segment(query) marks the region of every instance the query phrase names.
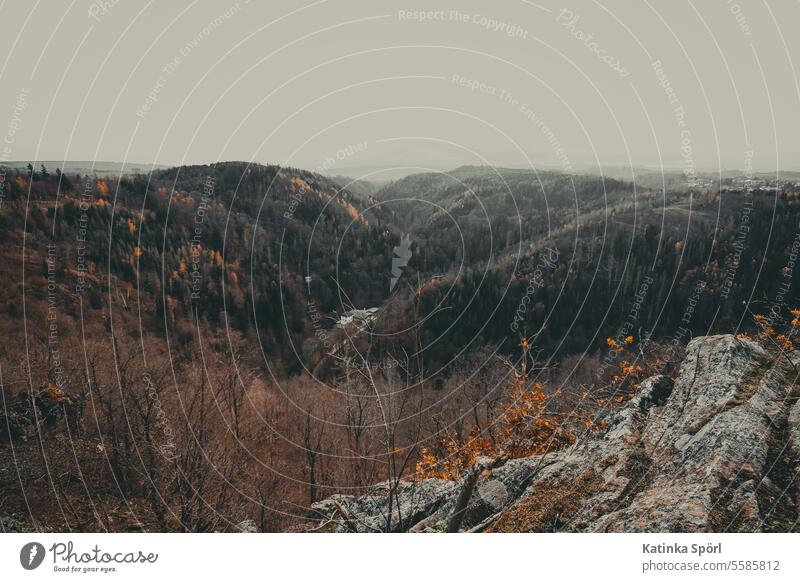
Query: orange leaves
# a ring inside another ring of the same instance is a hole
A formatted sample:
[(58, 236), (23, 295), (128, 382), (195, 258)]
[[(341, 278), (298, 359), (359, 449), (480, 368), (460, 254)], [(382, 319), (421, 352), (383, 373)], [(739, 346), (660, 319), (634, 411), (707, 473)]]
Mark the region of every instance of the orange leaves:
[(466, 440), (462, 441), (447, 435), (438, 440), (437, 447), (440, 452), (439, 456), (426, 447), (422, 447), (416, 467), (416, 477), (420, 479), (431, 478), (436, 478), (448, 480), (458, 480), (465, 469), (472, 466), (481, 454), (493, 454), (493, 447), (491, 441), (482, 437), (474, 431)]
[[(434, 477), (451, 480), (459, 479), (464, 470), (473, 465), (479, 456), (519, 458), (542, 454), (548, 451), (557, 449), (574, 442), (574, 429), (582, 427), (595, 427), (594, 420), (574, 412), (562, 415), (549, 409), (550, 397), (559, 394), (558, 390), (549, 394), (543, 384), (528, 381), (527, 366), (523, 363), (518, 368), (505, 396), (500, 403), (497, 415), (489, 420), (493, 428), (492, 439), (487, 438), (477, 428), (473, 428), (466, 438), (458, 438), (446, 433), (432, 448), (422, 448), (416, 467), (416, 478)], [(521, 347), (527, 351), (527, 342), (522, 339)]]
[(308, 193), (311, 189), (310, 185), (303, 179), (299, 177), (292, 177), (290, 181), (292, 188), (296, 191), (304, 193)]
[(501, 413), (498, 420), (499, 432), (503, 447), (511, 457), (522, 457), (544, 453), (550, 448), (558, 448), (573, 441), (571, 432), (557, 415), (548, 412), (546, 390), (541, 384), (535, 383), (528, 386), (523, 375), (515, 380), (512, 391), (501, 405)]
[[(617, 365), (619, 372), (612, 377), (611, 382), (615, 394), (620, 394), (625, 398), (632, 397), (634, 388), (637, 388), (646, 375), (644, 368), (636, 362), (638, 359), (638, 355), (632, 362), (627, 359), (620, 359)], [(630, 335), (619, 341), (607, 337), (606, 343), (618, 354), (623, 353), (627, 347), (632, 345), (635, 340), (634, 336)], [(617, 400), (618, 396), (610, 401), (612, 405), (622, 403)]]
[(129, 264), (134, 267), (136, 267), (136, 263), (138, 259), (142, 256), (142, 251), (140, 247), (139, 246), (135, 246), (133, 252), (133, 253), (129, 258)]
[[(529, 342), (523, 337), (519, 345), (523, 352), (521, 363), (516, 367), (511, 381), (483, 432), (474, 427), (465, 438), (446, 433), (432, 445), (421, 449), (416, 466), (416, 479), (437, 478), (449, 480), (458, 480), (466, 469), (473, 466), (479, 456), (520, 458), (543, 454), (575, 443), (576, 434), (583, 431), (596, 432), (604, 430), (607, 426), (606, 421), (596, 419), (582, 402), (598, 407), (615, 407), (623, 405), (633, 394), (646, 372), (636, 359), (622, 359), (619, 364), (619, 372), (614, 379), (613, 393), (607, 399), (594, 400), (589, 390), (581, 390), (578, 404), (565, 399), (563, 390), (551, 390), (539, 383), (530, 380), (528, 370)], [(636, 341), (633, 335), (618, 339), (606, 338), (607, 345), (619, 354)]]
[(613, 338), (609, 337), (606, 339), (606, 343), (614, 352), (619, 353), (623, 352), (626, 346), (631, 345), (634, 341), (634, 336), (630, 335), (618, 341)]
[[(754, 316), (756, 325), (759, 330), (755, 337), (763, 341), (772, 346), (788, 352), (793, 351), (795, 346), (800, 342), (798, 335), (800, 328), (800, 309), (789, 309), (792, 318), (787, 324), (785, 319), (776, 311), (771, 313), (770, 319), (760, 314)], [(746, 334), (737, 334), (738, 337)], [(775, 329), (777, 324), (780, 329)]]
[(447, 478), (442, 476), (439, 466), (438, 458), (426, 447), (421, 447), (420, 454), (417, 461), (416, 468), (416, 476), (421, 479), (430, 478)]
[(359, 215), (358, 211), (353, 205), (348, 202), (343, 201), (341, 204), (348, 214), (351, 219), (356, 219)]
[(66, 400), (66, 396), (62, 390), (56, 385), (49, 382), (47, 390), (48, 397), (52, 400), (56, 402), (61, 402)]
[[(625, 400), (633, 396), (634, 391), (639, 385), (646, 375), (644, 368), (639, 364), (625, 360), (621, 360), (618, 365), (620, 373), (613, 376), (611, 381), (614, 388), (614, 393), (619, 395), (612, 400), (610, 404), (621, 404)], [(617, 399), (622, 397), (622, 401)]]
[(625, 346), (621, 344), (614, 339), (609, 336), (606, 340), (606, 344), (617, 353), (623, 352)]
[(643, 372), (643, 368), (637, 364), (630, 363), (626, 361), (620, 362), (620, 368), (623, 373), (628, 376), (633, 375), (638, 375)]

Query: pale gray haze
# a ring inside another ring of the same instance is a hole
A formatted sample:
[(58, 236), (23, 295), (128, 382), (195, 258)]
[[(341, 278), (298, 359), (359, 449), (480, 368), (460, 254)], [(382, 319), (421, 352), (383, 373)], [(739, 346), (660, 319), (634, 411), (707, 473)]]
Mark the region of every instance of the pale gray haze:
[(190, 164), (234, 160), (284, 164), (329, 173), (369, 174), (373, 169), (397, 166), (443, 169), (465, 164), (549, 167), (570, 171), (599, 166), (666, 166), (679, 169), (751, 169), (771, 172), (798, 169), (800, 87), (795, 73), (800, 52), (800, 2), (605, 1), (529, 2), (525, 0), (408, 2), (320, 0), (316, 2), (79, 1), (5, 2), (0, 8), (4, 31), (0, 41), (0, 131), (5, 137), (3, 162), (36, 160), (125, 161), (136, 166)]

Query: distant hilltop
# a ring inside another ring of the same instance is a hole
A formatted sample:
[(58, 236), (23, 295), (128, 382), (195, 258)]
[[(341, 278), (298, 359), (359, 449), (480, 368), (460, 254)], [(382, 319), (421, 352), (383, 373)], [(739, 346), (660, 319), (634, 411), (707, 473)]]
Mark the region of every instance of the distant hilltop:
[(145, 174), (155, 170), (160, 170), (172, 167), (167, 165), (124, 162), (94, 161), (67, 161), (51, 160), (29, 161), (15, 161), (3, 162), (3, 166), (17, 170), (24, 170), (30, 164), (37, 170), (43, 165), (53, 172), (57, 167), (67, 174), (94, 175), (100, 176), (126, 174)]

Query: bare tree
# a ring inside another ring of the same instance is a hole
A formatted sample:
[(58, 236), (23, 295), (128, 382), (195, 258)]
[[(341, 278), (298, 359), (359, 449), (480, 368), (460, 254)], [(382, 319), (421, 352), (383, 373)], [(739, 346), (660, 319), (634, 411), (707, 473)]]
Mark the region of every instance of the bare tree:
[(315, 421), (312, 417), (312, 412), (310, 409), (305, 412), (305, 422), (302, 437), (302, 444), (305, 454), (308, 472), (309, 505), (317, 501), (318, 490), (317, 475), (318, 463), (321, 454), (326, 422), (323, 417), (322, 422)]

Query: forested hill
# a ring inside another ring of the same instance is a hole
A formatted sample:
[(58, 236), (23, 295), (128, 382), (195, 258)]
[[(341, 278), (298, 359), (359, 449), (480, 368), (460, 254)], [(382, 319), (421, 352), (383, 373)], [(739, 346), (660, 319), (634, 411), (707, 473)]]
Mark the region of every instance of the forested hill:
[(179, 342), (191, 342), (195, 317), (213, 327), (227, 325), (246, 334), (259, 328), (265, 349), (279, 351), (289, 333), (301, 340), (308, 326), (306, 273), (312, 274), (311, 288), (317, 308), (328, 313), (338, 308), (338, 294), (344, 289), (354, 304), (380, 303), (388, 293), (392, 248), (399, 241), (379, 208), (362, 215), (371, 200), (339, 189), (324, 177), (301, 170), (237, 163), (162, 169), (150, 175), (127, 175), (117, 179), (69, 175), (47, 168), (5, 174), (0, 222), (0, 242), (6, 250), (0, 263), (0, 273), (9, 284), (0, 291), (0, 309), (12, 316), (11, 323), (20, 329), (24, 267), (28, 317), (36, 330), (46, 314), (49, 255), (52, 259), (55, 300), (69, 317), (77, 318), (82, 302), (87, 322), (96, 322), (109, 308), (141, 312), (143, 329), (163, 333), (166, 327)]
[[(0, 271), (11, 284), (1, 290), (0, 310), (21, 319), (23, 248), (28, 318), (45, 320), (49, 266), (66, 316), (77, 318), (81, 308), (103, 315), (111, 308), (137, 313), (145, 329), (189, 344), (197, 321), (216, 329), (228, 325), (246, 335), (256, 333), (264, 349), (290, 373), (309, 363), (325, 366), (322, 333), (330, 332), (335, 318), (352, 309), (383, 306), (376, 323), (378, 345), (403, 345), (411, 339), (400, 331), (423, 318), (422, 341), (431, 364), (448, 362), (457, 354), (486, 345), (512, 351), (524, 333), (554, 357), (598, 348), (622, 329), (657, 338), (732, 330), (751, 321), (747, 311), (765, 312), (779, 294), (788, 304), (798, 295), (795, 279), (784, 275), (796, 239), (800, 208), (795, 192), (719, 192), (709, 188), (674, 187), (664, 192), (600, 177), (467, 166), (445, 174), (415, 174), (373, 191), (362, 183), (354, 193), (319, 175), (296, 169), (240, 163), (160, 169), (149, 175), (125, 175), (118, 179), (68, 175), (46, 169), (6, 172), (0, 216), (0, 241), (8, 251), (0, 261)], [(410, 259), (400, 267), (398, 285), (392, 285), (394, 250), (408, 234)]]
[[(556, 173), (464, 167), (447, 174), (413, 175), (384, 187), (375, 194), (387, 208), (396, 208), (414, 243), (410, 269), (417, 269), (424, 284), (418, 293), (430, 357), (441, 362), (469, 347), (500, 344), (505, 351), (513, 350), (522, 334), (536, 338), (536, 343), (554, 362), (571, 353), (596, 350), (621, 333), (683, 343), (695, 335), (751, 329), (754, 314), (765, 313), (777, 304), (778, 311), (797, 302), (798, 288), (793, 266), (800, 243), (800, 202), (794, 190), (771, 191), (689, 186), (670, 175), (662, 180), (670, 186), (662, 191), (618, 180)], [(392, 313), (415, 313), (408, 304)]]
[[(723, 331), (735, 346), (744, 331), (772, 350), (798, 345), (796, 261), (800, 253), (800, 203), (795, 192), (674, 186), (665, 192), (598, 177), (475, 168), (457, 169), (452, 176), (414, 175), (377, 189), (363, 183), (356, 194), (319, 175), (289, 168), (226, 162), (117, 177), (63, 175), (51, 167), (4, 172), (0, 201), (0, 335), (0, 368), (6, 405), (0, 418), (0, 477), (0, 530), (239, 531), (253, 519), (261, 531), (283, 530), (309, 518), (308, 507), (331, 494), (365, 492), (376, 483), (413, 475), (441, 478), (440, 465), (456, 479), (475, 451), (510, 450), (521, 459), (567, 445), (585, 431), (603, 431), (602, 411), (625, 405), (654, 373), (673, 378), (690, 338)], [(53, 512), (53, 496), (73, 513)]]

